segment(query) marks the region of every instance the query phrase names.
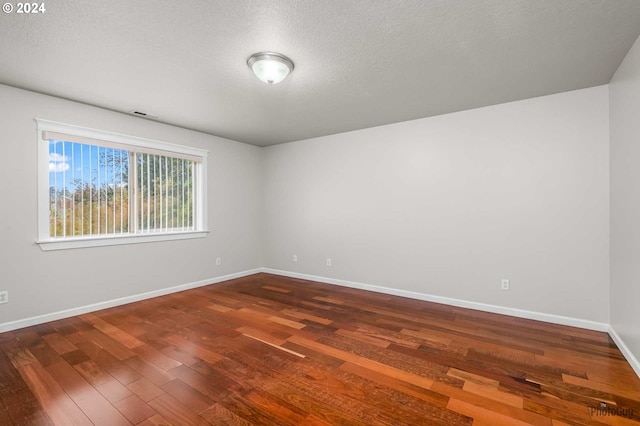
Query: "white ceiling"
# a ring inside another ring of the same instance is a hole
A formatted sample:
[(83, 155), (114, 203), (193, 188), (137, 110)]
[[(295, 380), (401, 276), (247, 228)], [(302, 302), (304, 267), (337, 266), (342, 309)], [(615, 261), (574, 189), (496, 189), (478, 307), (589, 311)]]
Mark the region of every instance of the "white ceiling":
[[(143, 0), (47, 0), (44, 15), (0, 14), (0, 83), (66, 98), (118, 111), (138, 110), (159, 116), (160, 121), (261, 146), (302, 139), (593, 86), (607, 84), (640, 32), (640, 0), (200, 0), (159, 1)], [(245, 63), (250, 54), (265, 50), (281, 52), (295, 61), (295, 71), (280, 85), (268, 86), (257, 79)]]

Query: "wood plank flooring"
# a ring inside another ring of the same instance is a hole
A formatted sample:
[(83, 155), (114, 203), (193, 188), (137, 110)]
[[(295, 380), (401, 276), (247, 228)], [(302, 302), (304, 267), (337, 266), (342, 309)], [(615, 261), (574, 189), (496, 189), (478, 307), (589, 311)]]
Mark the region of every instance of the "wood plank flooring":
[(259, 273), (249, 277), (1, 334), (0, 339), (0, 425), (374, 425), (640, 425), (640, 381), (607, 334)]

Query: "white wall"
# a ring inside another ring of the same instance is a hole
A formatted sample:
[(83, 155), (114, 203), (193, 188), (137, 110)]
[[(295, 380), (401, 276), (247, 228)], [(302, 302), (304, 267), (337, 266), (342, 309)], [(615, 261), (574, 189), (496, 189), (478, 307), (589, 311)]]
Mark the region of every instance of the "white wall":
[[(266, 267), (538, 312), (606, 323), (609, 318), (609, 213), (608, 88), (604, 86), (275, 146), (266, 148), (264, 184), (266, 224), (263, 254)], [(512, 291), (500, 291), (500, 278), (511, 279)], [(325, 267), (325, 258), (332, 258), (333, 267)], [(297, 263), (292, 262), (292, 254), (300, 256)]]
[(640, 43), (638, 39), (610, 82), (610, 115), (611, 221), (611, 315), (610, 324), (636, 358), (636, 370), (640, 376), (640, 328)]
[[(262, 151), (256, 147), (72, 102), (0, 85), (0, 121), (2, 130), (0, 173), (0, 290), (9, 290), (10, 302), (0, 306), (0, 324), (40, 315), (212, 278), (261, 267), (260, 230), (262, 217), (261, 184)], [(37, 235), (37, 137), (35, 117), (103, 130), (202, 148), (209, 150), (208, 191), (208, 219), (211, 232), (206, 238), (200, 239), (45, 252), (33, 243)], [(215, 266), (215, 257), (222, 257), (222, 266)]]
[[(608, 226), (609, 168), (608, 90), (605, 86), (259, 149), (225, 139), (0, 85), (0, 119), (4, 133), (0, 179), (3, 196), (0, 206), (0, 290), (10, 290), (10, 304), (0, 305), (0, 324), (8, 322), (248, 270), (261, 266), (477, 302), (607, 323), (609, 316)], [(210, 236), (203, 239), (48, 252), (42, 252), (36, 244), (37, 144), (35, 117), (203, 148), (210, 150), (208, 187)], [(499, 289), (500, 278), (512, 279), (512, 291), (504, 292)], [(223, 257), (223, 265), (216, 268), (213, 258)], [(334, 261), (330, 269), (323, 264), (328, 256)], [(96, 272), (99, 264), (114, 272)], [(298, 254), (300, 262), (292, 263), (291, 254)]]

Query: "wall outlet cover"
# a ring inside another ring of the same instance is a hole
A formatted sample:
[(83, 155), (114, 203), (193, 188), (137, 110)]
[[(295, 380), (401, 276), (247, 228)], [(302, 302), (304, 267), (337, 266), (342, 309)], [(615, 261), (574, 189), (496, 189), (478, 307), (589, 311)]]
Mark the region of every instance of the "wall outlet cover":
[(510, 280), (504, 279), (502, 279), (501, 282), (501, 289), (504, 290), (510, 290)]

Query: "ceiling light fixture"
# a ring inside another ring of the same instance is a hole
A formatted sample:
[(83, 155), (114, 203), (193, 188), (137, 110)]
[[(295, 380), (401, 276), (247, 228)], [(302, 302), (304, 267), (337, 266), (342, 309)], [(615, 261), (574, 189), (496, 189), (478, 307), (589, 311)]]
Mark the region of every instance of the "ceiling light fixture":
[(252, 55), (247, 61), (248, 66), (252, 69), (256, 76), (262, 81), (268, 84), (275, 84), (280, 82), (285, 79), (294, 68), (293, 62), (288, 58), (281, 54), (273, 52), (261, 52)]

